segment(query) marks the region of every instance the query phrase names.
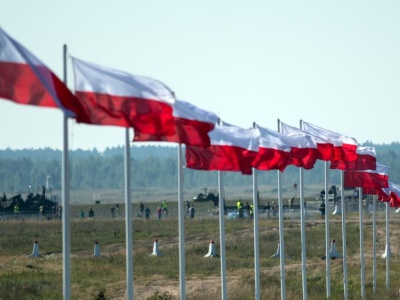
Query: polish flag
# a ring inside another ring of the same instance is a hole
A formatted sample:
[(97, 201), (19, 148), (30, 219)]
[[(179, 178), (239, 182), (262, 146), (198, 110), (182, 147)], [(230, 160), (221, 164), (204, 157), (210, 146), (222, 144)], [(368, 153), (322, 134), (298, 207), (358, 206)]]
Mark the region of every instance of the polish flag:
[(334, 159), (334, 145), (326, 139), (325, 139), (320, 136), (313, 135), (303, 130), (286, 124), (282, 122), (280, 122), (281, 127), (281, 132), (287, 135), (297, 135), (295, 134), (303, 135), (307, 135), (316, 143), (318, 151), (318, 156), (316, 157), (320, 160), (327, 161)]
[(257, 125), (256, 128), (259, 132), (260, 140), (258, 154), (253, 162), (253, 167), (259, 170), (280, 170), (282, 173), (289, 163), (291, 148), (287, 141), (285, 141), (285, 137), (280, 133), (261, 127)]
[[(290, 148), (290, 151), (286, 154), (288, 155), (285, 161), (286, 153), (281, 164), (291, 165), (308, 170), (313, 168), (315, 163), (317, 159), (317, 146), (308, 135), (300, 134), (287, 135), (276, 131), (261, 127), (257, 125), (257, 127), (260, 131), (262, 136), (265, 138), (266, 136), (273, 137), (276, 144), (279, 139), (279, 141), (281, 149), (286, 149)], [(268, 143), (263, 150), (268, 148)], [(263, 162), (263, 157), (258, 158)], [(264, 161), (264, 164), (269, 162), (268, 161)], [(289, 148), (281, 148), (284, 146)], [(274, 149), (274, 146), (271, 147)], [(282, 155), (282, 151), (280, 154)]]
[(186, 145), (186, 167), (191, 169), (202, 170), (235, 171), (239, 171), (245, 174), (252, 174), (252, 164), (258, 152), (259, 144), (259, 131), (253, 128), (249, 129), (245, 129), (230, 125), (216, 125), (213, 130), (209, 132), (210, 141), (211, 145), (206, 148)]
[(382, 165), (377, 163), (376, 170), (351, 171), (344, 171), (344, 188), (353, 188), (357, 187), (368, 188), (386, 188), (389, 186), (388, 181), (388, 177), (389, 167)]
[(357, 158), (355, 161), (339, 160), (332, 160), (330, 165), (330, 169), (351, 170), (376, 170), (376, 153), (374, 147), (357, 147)]
[(158, 135), (154, 134), (153, 135), (144, 133), (139, 130), (134, 129), (134, 141), (146, 142), (150, 141), (169, 142), (182, 143), (187, 145), (205, 147), (210, 146), (210, 139), (208, 135), (218, 121), (218, 117), (216, 114), (199, 108), (190, 103), (177, 99), (173, 105), (173, 115), (175, 126), (175, 134), (171, 135), (159, 134)]
[(378, 195), (379, 197), (379, 201), (384, 202), (390, 202), (390, 206), (393, 207), (400, 207), (400, 187), (397, 185), (389, 181), (388, 183), (388, 187), (386, 188), (364, 188), (363, 190), (364, 194), (374, 195)]
[(303, 121), (303, 127), (305, 131), (312, 135), (321, 137), (321, 138), (326, 140), (334, 145), (334, 155), (333, 160), (342, 160), (353, 161), (357, 159), (357, 152), (356, 154), (357, 146), (357, 141), (353, 138), (345, 136), (340, 134), (311, 124)]
[(0, 98), (8, 99), (20, 104), (31, 105), (61, 109), (67, 117), (76, 118), (78, 122), (88, 122), (88, 116), (84, 107), (79, 101), (60, 79), (37, 58), (22, 45), (11, 37), (0, 28)]
[(175, 123), (172, 115), (173, 109), (172, 107), (175, 102), (174, 94), (166, 85), (159, 81), (148, 77), (134, 75), (124, 72), (104, 67), (77, 59), (73, 57), (73, 61), (75, 80), (75, 93), (80, 100), (88, 107), (91, 114), (91, 123), (99, 125), (109, 125), (125, 127), (132, 127), (144, 133), (151, 134), (162, 134), (171, 135), (175, 134)]

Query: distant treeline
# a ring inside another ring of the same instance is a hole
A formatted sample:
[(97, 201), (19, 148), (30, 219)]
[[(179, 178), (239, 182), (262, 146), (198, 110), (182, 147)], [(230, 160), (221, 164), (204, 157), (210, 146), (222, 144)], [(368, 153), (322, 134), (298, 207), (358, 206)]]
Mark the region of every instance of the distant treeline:
[[(0, 150), (0, 192), (13, 193), (24, 193), (29, 191), (29, 187), (36, 189), (46, 184), (46, 178), (49, 178), (50, 185), (56, 189), (61, 189), (61, 167), (62, 151), (44, 147), (44, 149)], [(108, 148), (102, 152), (95, 150), (76, 150), (70, 151), (71, 181), (71, 189), (79, 190), (92, 189), (124, 189), (124, 147)], [(131, 146), (131, 169), (132, 187), (137, 189), (144, 188), (175, 188), (177, 184), (177, 147), (169, 146)], [(400, 143), (377, 145), (368, 142), (363, 145), (375, 146), (378, 162), (390, 167), (389, 180), (395, 183), (400, 183)], [(198, 171), (184, 168), (184, 188), (218, 187), (217, 171)], [(318, 161), (313, 169), (304, 172), (304, 184), (324, 184), (324, 162)], [(224, 172), (224, 186), (252, 186), (252, 176), (244, 175), (234, 172)], [(299, 175), (298, 168), (288, 167), (281, 176), (283, 185), (292, 185), (299, 182)], [(277, 185), (277, 171), (267, 171), (258, 173), (258, 184)], [(330, 184), (340, 185), (339, 171), (331, 171), (330, 176)]]

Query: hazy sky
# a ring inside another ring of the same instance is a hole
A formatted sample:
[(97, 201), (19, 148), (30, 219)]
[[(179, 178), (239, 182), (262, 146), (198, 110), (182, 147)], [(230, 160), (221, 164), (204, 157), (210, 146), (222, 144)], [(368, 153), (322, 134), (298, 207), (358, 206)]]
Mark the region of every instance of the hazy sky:
[[(400, 140), (399, 128), (400, 64), (400, 1), (267, 1), (263, 0), (231, 1), (205, 0), (201, 1), (155, 0), (137, 1), (56, 1), (52, 0), (20, 1), (1, 1), (0, 25), (6, 32), (25, 46), (61, 78), (63, 73), (62, 58), (62, 44), (67, 44), (70, 55), (91, 62), (136, 74), (152, 77), (162, 81), (175, 91), (178, 98), (219, 114), (222, 120), (243, 127), (250, 127), (254, 121), (264, 127), (277, 130), (277, 119), (297, 127), (301, 119), (318, 126), (356, 138), (358, 142), (389, 143)], [(42, 148), (47, 147), (62, 149), (62, 114), (58, 110), (24, 106), (0, 98), (0, 149)], [(83, 125), (69, 120), (69, 143), (71, 149), (103, 149), (124, 144), (125, 129), (116, 127)], [(69, 60), (68, 71), (68, 86), (73, 90), (72, 68)]]

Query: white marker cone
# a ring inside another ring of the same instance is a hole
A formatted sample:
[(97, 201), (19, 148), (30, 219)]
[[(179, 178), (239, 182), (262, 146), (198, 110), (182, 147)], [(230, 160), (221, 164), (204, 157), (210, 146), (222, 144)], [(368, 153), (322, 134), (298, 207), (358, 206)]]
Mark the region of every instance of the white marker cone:
[(341, 254), (337, 252), (336, 247), (336, 245), (335, 240), (332, 240), (331, 244), (331, 248), (329, 252), (329, 257), (332, 258), (342, 258), (342, 255)]
[(388, 255), (390, 258), (391, 254), (390, 241), (387, 246), (386, 244), (385, 246), (385, 250), (384, 255), (383, 253), (381, 257), (385, 259)]
[(149, 256), (161, 256), (161, 252), (160, 254), (158, 246), (158, 241), (156, 238), (154, 241), (153, 250), (152, 254)]
[(35, 241), (33, 246), (33, 250), (31, 255), (32, 257), (36, 257), (40, 256), (39, 247), (38, 243), (39, 242)]
[(333, 213), (331, 214), (334, 215), (341, 215), (341, 208), (339, 204), (336, 204), (335, 207), (335, 209)]
[(269, 257), (271, 258), (280, 258), (280, 243), (278, 243), (277, 252), (273, 255)]
[(209, 245), (209, 249), (208, 253), (203, 257), (218, 257), (220, 256), (216, 253), (216, 249), (215, 246), (214, 241), (211, 241)]
[(97, 241), (96, 240), (94, 247), (94, 252), (93, 256), (98, 257), (102, 256), (101, 255), (101, 253), (99, 245)]

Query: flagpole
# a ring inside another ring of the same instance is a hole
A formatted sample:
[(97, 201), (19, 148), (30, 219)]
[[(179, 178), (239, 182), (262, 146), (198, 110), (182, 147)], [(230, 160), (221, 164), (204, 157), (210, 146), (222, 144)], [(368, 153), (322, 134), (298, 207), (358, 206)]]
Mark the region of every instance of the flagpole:
[(303, 296), (303, 300), (307, 300), (307, 274), (306, 269), (307, 265), (306, 258), (306, 241), (305, 220), (305, 209), (304, 204), (303, 173), (303, 168), (299, 168), (299, 172), (300, 180), (299, 178), (300, 192), (299, 190), (300, 202), (301, 231), (302, 265), (302, 282)]
[(365, 297), (365, 275), (364, 256), (364, 249), (363, 228), (363, 202), (362, 195), (363, 191), (361, 187), (359, 187), (359, 216), (360, 236), (360, 257), (361, 277), (361, 298), (364, 299)]
[(180, 281), (180, 299), (186, 299), (185, 286), (185, 258), (184, 239), (185, 235), (184, 230), (184, 221), (183, 198), (183, 173), (182, 150), (182, 144), (179, 143), (178, 146), (178, 206), (179, 240), (179, 259)]
[(343, 273), (344, 295), (344, 299), (348, 299), (348, 280), (347, 267), (347, 263), (346, 236), (346, 229), (345, 214), (346, 216), (345, 205), (344, 184), (344, 171), (340, 170), (341, 182), (341, 197), (342, 219), (342, 232), (343, 254)]
[(389, 224), (389, 207), (390, 203), (388, 202), (385, 203), (386, 207), (386, 288), (389, 289), (390, 285), (390, 259), (391, 253), (390, 244), (390, 240), (389, 231), (390, 233)]
[(374, 195), (373, 197), (373, 241), (373, 294), (377, 293), (376, 292), (377, 271), (377, 264), (376, 255), (377, 251), (376, 242), (377, 235), (376, 224), (376, 200)]
[(131, 202), (131, 191), (130, 184), (131, 186), (130, 173), (130, 147), (129, 130), (127, 127), (125, 130), (125, 166), (124, 170), (125, 174), (125, 220), (126, 244), (126, 296), (127, 299), (133, 299), (134, 295), (133, 290), (133, 255), (132, 250), (133, 246), (132, 237), (133, 230), (132, 229), (132, 216), (131, 209), (132, 211)]
[(218, 177), (219, 199), (219, 216), (220, 238), (220, 245), (221, 273), (221, 290), (222, 300), (226, 300), (227, 298), (227, 288), (226, 273), (225, 240), (224, 217), (224, 212), (225, 206), (224, 208), (223, 184), (223, 175), (220, 170), (219, 172), (218, 170)]
[[(71, 266), (70, 247), (70, 230), (69, 213), (70, 209), (69, 205), (70, 189), (69, 168), (68, 129), (68, 118), (64, 112), (63, 119), (63, 144), (62, 167), (62, 228), (63, 250), (63, 299), (68, 300), (71, 298), (70, 283), (71, 279), (70, 270)], [(68, 45), (64, 44), (63, 49), (63, 67), (64, 71), (63, 78), (64, 84), (67, 85), (67, 46)]]
[(279, 169), (278, 172), (278, 194), (279, 226), (279, 240), (280, 262), (280, 271), (281, 293), (281, 299), (286, 299), (285, 275), (285, 259), (284, 244), (283, 215), (283, 206), (282, 202), (283, 202), (282, 196), (281, 185), (281, 175)]
[[(299, 192), (300, 210), (301, 232), (301, 238), (302, 260), (302, 284), (303, 296), (303, 300), (307, 300), (307, 274), (306, 269), (307, 265), (306, 260), (306, 238), (305, 223), (305, 219), (304, 194), (303, 172), (303, 168), (299, 168), (299, 186), (300, 191)], [(300, 121), (300, 129), (302, 129), (302, 121)]]
[(259, 206), (258, 205), (258, 200), (259, 200), (258, 196), (257, 173), (257, 169), (253, 168), (252, 170), (253, 174), (253, 209), (254, 231), (254, 249), (255, 271), (255, 298), (256, 300), (260, 300), (260, 278), (259, 247), (259, 237), (258, 210)]
[[(281, 185), (281, 173), (278, 169), (277, 174), (278, 172), (278, 192), (279, 226), (279, 237), (280, 265), (280, 271), (281, 293), (281, 299), (286, 299), (285, 275), (285, 260), (284, 239), (284, 233), (283, 212), (283, 203)], [(280, 121), (278, 118), (278, 132), (280, 132)]]
[[(325, 202), (325, 244), (326, 272), (326, 292), (327, 298), (331, 298), (331, 278), (330, 280), (331, 275), (330, 266), (331, 268), (330, 255), (330, 244), (329, 223), (330, 212), (329, 209), (328, 188), (328, 170), (329, 170), (327, 161), (325, 161), (325, 199), (322, 200)], [(343, 199), (342, 202), (343, 204)]]

